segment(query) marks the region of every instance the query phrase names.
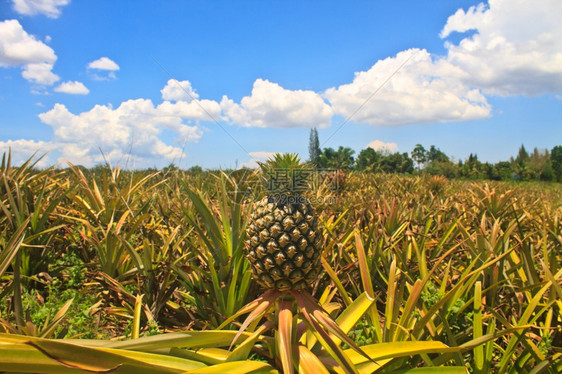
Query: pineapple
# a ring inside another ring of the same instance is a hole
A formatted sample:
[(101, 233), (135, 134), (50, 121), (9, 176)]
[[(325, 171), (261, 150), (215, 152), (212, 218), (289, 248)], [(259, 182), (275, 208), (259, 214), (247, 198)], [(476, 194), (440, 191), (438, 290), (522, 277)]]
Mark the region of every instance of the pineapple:
[(299, 157), (295, 154), (276, 154), (274, 158), (264, 163), (259, 163), (266, 181), (267, 196), (255, 204), (255, 208), (247, 228), (246, 255), (251, 265), (255, 278), (260, 285), (268, 289), (274, 289), (282, 291), (305, 289), (317, 279), (320, 267), (321, 247), (320, 249), (321, 233), (318, 227), (318, 220), (309, 202), (295, 183), (310, 165), (300, 163)]

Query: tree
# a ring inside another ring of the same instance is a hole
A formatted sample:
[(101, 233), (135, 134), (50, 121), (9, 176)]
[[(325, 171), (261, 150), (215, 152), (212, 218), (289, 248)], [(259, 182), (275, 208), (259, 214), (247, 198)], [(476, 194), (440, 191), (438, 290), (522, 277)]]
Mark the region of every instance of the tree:
[(319, 166), (320, 162), (321, 149), (320, 149), (318, 133), (316, 128), (312, 128), (310, 132), (309, 141), (309, 161), (315, 165), (317, 167)]
[(433, 145), (431, 145), (429, 150), (426, 154), (426, 160), (427, 164), (425, 167), (426, 172), (432, 175), (443, 175), (449, 178), (455, 177), (457, 173), (457, 167), (450, 161), (449, 157), (438, 148)]
[(414, 148), (411, 153), (411, 157), (416, 163), (418, 167), (418, 171), (421, 170), (421, 166), (427, 161), (427, 152), (424, 147), (420, 144), (416, 144)]
[(552, 170), (546, 172), (546, 175), (544, 172), (546, 167), (550, 165), (550, 156), (548, 150), (541, 152), (535, 146), (533, 153), (529, 157), (528, 163), (528, 167), (532, 174), (532, 179), (537, 180), (552, 180)]
[(562, 145), (558, 145), (558, 146), (553, 147), (550, 153), (551, 165), (553, 172), (555, 180), (560, 181), (562, 181)]
[(338, 169), (348, 169), (352, 167), (354, 162), (353, 153), (354, 155), (355, 151), (348, 147), (340, 146), (337, 151), (335, 157), (334, 167)]
[(327, 168), (331, 167), (330, 164), (334, 161), (331, 161), (335, 158), (335, 154), (336, 152), (333, 148), (329, 147), (326, 147), (321, 151), (319, 159), (319, 166), (322, 168)]
[(506, 161), (500, 161), (494, 165), (492, 173), (492, 179), (506, 181), (513, 180), (514, 174), (511, 163)]
[(403, 154), (402, 152), (402, 161), (400, 167), (400, 171), (403, 173), (413, 173), (414, 169), (414, 165), (413, 160), (409, 157), (408, 153), (404, 152)]
[(356, 161), (356, 166), (357, 170), (375, 171), (380, 161), (383, 156), (378, 152), (370, 147), (366, 147), (368, 148), (362, 150), (358, 155)]
[(353, 166), (354, 160), (353, 156), (354, 152), (351, 148), (340, 146), (337, 151), (331, 148), (324, 148), (321, 154), (320, 159), (320, 166), (324, 168), (345, 169), (351, 168)]
[(448, 178), (453, 178), (457, 177), (457, 173), (458, 169), (455, 164), (449, 161), (433, 161), (428, 164), (425, 169), (425, 173), (426, 172), (431, 175), (442, 175)]
[(478, 159), (477, 155), (471, 153), (465, 163), (461, 166), (459, 166), (459, 175), (471, 179), (480, 179), (487, 178), (489, 174), (493, 174), (492, 171), (493, 167), (489, 167), (485, 164), (481, 163)]
[(449, 162), (449, 160), (448, 156), (444, 153), (438, 148), (437, 148), (433, 145), (431, 145), (429, 150), (427, 153), (427, 161), (432, 162), (436, 161), (439, 162)]
[(187, 170), (189, 173), (198, 174), (203, 172), (203, 168), (202, 167), (198, 165), (194, 165)]
[(549, 159), (548, 161), (543, 168), (540, 175), (540, 180), (543, 181), (556, 181), (554, 171), (552, 167), (552, 163)]
[(407, 153), (401, 153), (396, 152), (388, 155), (383, 158), (380, 163), (380, 168), (384, 171), (390, 173), (412, 173), (414, 169), (412, 160)]
[(525, 168), (528, 162), (530, 157), (523, 144), (521, 146), (519, 149), (518, 154), (515, 160), (515, 161), (520, 167)]

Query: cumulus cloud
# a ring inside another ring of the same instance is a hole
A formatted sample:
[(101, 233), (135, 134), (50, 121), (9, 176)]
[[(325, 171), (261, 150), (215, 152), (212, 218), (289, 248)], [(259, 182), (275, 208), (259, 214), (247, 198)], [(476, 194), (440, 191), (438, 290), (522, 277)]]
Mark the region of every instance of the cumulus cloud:
[(398, 151), (398, 147), (396, 143), (392, 142), (386, 143), (382, 141), (378, 140), (375, 140), (371, 142), (366, 146), (378, 151), (383, 152), (388, 152), (392, 153)]
[(32, 64), (28, 64), (23, 67), (22, 74), (23, 78), (31, 82), (43, 85), (51, 85), (60, 80), (60, 77), (52, 72), (53, 65), (46, 63), (34, 63)]
[(178, 142), (186, 142), (199, 140), (202, 131), (197, 127), (184, 124), (182, 117), (169, 115), (155, 107), (149, 99), (137, 99), (123, 102), (120, 106), (114, 109), (110, 106), (102, 105), (97, 105), (89, 111), (76, 115), (72, 113), (62, 104), (57, 104), (49, 111), (39, 115), (41, 121), (52, 127), (63, 159), (67, 159), (86, 165), (90, 165), (103, 161), (100, 149), (110, 161), (122, 161), (130, 154), (140, 163), (147, 160), (163, 158), (169, 160), (179, 159), (182, 154), (181, 148), (165, 144), (159, 137), (163, 130), (170, 130), (176, 133)]
[(18, 165), (28, 160), (31, 156), (35, 155), (34, 160), (42, 156), (44, 157), (38, 161), (37, 166), (42, 167), (46, 167), (52, 164), (47, 153), (53, 150), (55, 146), (49, 142), (30, 140), (21, 139), (17, 140), (0, 141), (0, 154), (11, 152), (12, 160), (12, 164)]
[(118, 71), (120, 68), (118, 64), (112, 60), (107, 57), (102, 57), (98, 59), (91, 62), (87, 65), (87, 69), (96, 71), (92, 75), (93, 78), (97, 80), (105, 80), (116, 79), (115, 71)]
[(19, 21), (15, 20), (7, 20), (0, 23), (0, 67), (17, 66), (24, 64), (46, 62), (52, 65), (57, 59), (54, 50), (25, 31)]
[(31, 15), (42, 14), (48, 17), (53, 18), (57, 18), (60, 16), (61, 12), (60, 8), (70, 3), (70, 0), (12, 0), (14, 10), (20, 14), (25, 15)]
[[(443, 39), (455, 32), (462, 33), (473, 31), (456, 45), (449, 41), (444, 42), (449, 52), (445, 57), (431, 56), (426, 50), (412, 49), (375, 63), (370, 70), (356, 73), (353, 82), (326, 90), (324, 95), (330, 102), (335, 113), (348, 117), (357, 122), (379, 125), (405, 125), (409, 124), (476, 120), (489, 117), (492, 109), (484, 95), (536, 95), (546, 93), (559, 93), (562, 89), (562, 4), (559, 0), (542, 0), (535, 2), (520, 0), (490, 0), (488, 6), (482, 4), (470, 8), (466, 11), (460, 9), (448, 19), (440, 34)], [(392, 75), (412, 53), (412, 59), (393, 76)], [(381, 87), (391, 75), (390, 80)]]
[(0, 67), (10, 67), (21, 66), (23, 78), (34, 83), (44, 85), (52, 85), (60, 78), (52, 72), (53, 66), (57, 58), (53, 49), (26, 32), (17, 20), (7, 20), (0, 23)]
[(562, 91), (562, 6), (562, 2), (558, 0), (539, 0), (531, 2), (524, 0), (489, 0), (488, 6), (482, 4), (471, 7), (466, 11), (460, 9), (448, 19), (440, 34), (443, 39), (455, 32), (462, 33), (473, 31), (472, 35), (465, 37), (456, 45), (446, 40), (448, 61), (463, 70), (466, 74), (462, 77), (464, 83), (482, 89), (485, 93), (501, 95), (536, 95), (544, 93), (553, 93)]
[(199, 96), (192, 87), (190, 82), (187, 80), (182, 81), (178, 81), (174, 79), (170, 79), (167, 83), (165, 87), (161, 91), (162, 99), (170, 101), (181, 101), (190, 102), (195, 99), (198, 99)]
[(332, 115), (332, 111), (329, 105), (325, 103), (321, 96), (313, 91), (297, 90), (289, 90), (267, 80), (257, 79), (254, 83), (251, 95), (243, 98), (239, 104), (224, 96), (221, 102), (223, 113), (234, 123), (244, 127), (274, 127), (278, 128), (315, 127), (329, 127)]
[(483, 119), (489, 116), (491, 109), (481, 92), (462, 83), (460, 78), (464, 75), (463, 71), (441, 57), (435, 59), (425, 50), (411, 49), (384, 60), (380, 60), (367, 71), (356, 73), (353, 82), (326, 90), (324, 95), (332, 105), (334, 112), (358, 122), (376, 125), (399, 125)]
[(165, 101), (158, 105), (157, 109), (160, 115), (164, 116), (184, 118), (191, 119), (189, 120), (204, 121), (217, 120), (222, 119), (221, 114), (221, 106), (215, 101), (204, 99), (203, 100), (193, 101), (190, 102), (180, 101), (174, 103), (169, 101)]
[[(10, 147), (17, 149), (20, 162), (30, 157), (35, 152), (42, 153), (52, 150), (51, 157), (63, 164), (69, 161), (75, 164), (90, 166), (108, 161), (113, 164), (131, 162), (136, 167), (150, 167), (180, 160), (184, 154), (183, 149), (187, 143), (199, 141), (203, 132), (197, 121), (208, 120), (210, 115), (221, 119), (221, 110), (219, 102), (208, 100), (170, 102), (166, 100), (157, 105), (150, 100), (143, 98), (124, 101), (116, 109), (111, 105), (97, 105), (87, 111), (73, 114), (64, 104), (57, 103), (49, 110), (39, 114), (39, 120), (52, 128), (53, 136), (49, 142), (39, 142), (31, 140), (23, 140), (0, 142), (0, 152), (7, 151)], [(56, 86), (55, 91), (77, 94), (88, 90), (81, 82), (69, 81)], [(51, 165), (53, 161), (49, 160), (45, 165)]]
[(89, 63), (87, 67), (90, 69), (107, 70), (111, 71), (115, 71), (120, 69), (119, 65), (112, 60), (107, 57), (102, 57), (98, 59)]
[(70, 94), (85, 95), (86, 95), (90, 92), (88, 88), (81, 82), (75, 81), (68, 81), (62, 83), (58, 86), (54, 88), (54, 91), (59, 92)]
[[(77, 114), (72, 113), (64, 104), (55, 104), (52, 109), (39, 115), (40, 120), (52, 128), (54, 135), (51, 144), (55, 144), (61, 156), (59, 161), (68, 160), (74, 163), (89, 166), (108, 160), (113, 163), (123, 162), (133, 158), (136, 167), (151, 166), (164, 160), (171, 162), (181, 158), (183, 154), (182, 148), (188, 142), (196, 142), (202, 135), (202, 129), (195, 122), (208, 119), (210, 114), (220, 119), (221, 109), (219, 103), (210, 100), (170, 102), (166, 100), (155, 106), (150, 99), (136, 99), (122, 102), (117, 108), (107, 105), (97, 105), (88, 111)], [(172, 145), (165, 143), (162, 137), (164, 132), (174, 134), (175, 141)], [(80, 86), (79, 82), (66, 82), (70, 90), (77, 90)]]

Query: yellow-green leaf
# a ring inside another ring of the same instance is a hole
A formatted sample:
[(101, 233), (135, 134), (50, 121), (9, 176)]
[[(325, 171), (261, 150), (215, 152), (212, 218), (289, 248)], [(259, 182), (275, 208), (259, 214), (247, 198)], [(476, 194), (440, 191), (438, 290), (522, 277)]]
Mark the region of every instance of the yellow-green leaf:
[(225, 349), (215, 348), (202, 348), (195, 350), (191, 350), (179, 348), (171, 348), (169, 352), (172, 356), (180, 357), (204, 363), (208, 365), (214, 365), (226, 362), (227, 358), (233, 353)]
[[(362, 346), (361, 349), (373, 360), (378, 360), (388, 358), (393, 358), (413, 355), (425, 353), (438, 353), (455, 351), (458, 348), (451, 348), (441, 342), (435, 341), (404, 341), (400, 342), (381, 343)], [(355, 365), (367, 361), (365, 357), (352, 349), (347, 349), (345, 352), (349, 358)]]
[(460, 366), (443, 366), (441, 367), (424, 367), (411, 369), (403, 371), (397, 371), (393, 373), (397, 374), (467, 374), (468, 370), (464, 367)]
[(369, 297), (365, 291), (358, 297), (354, 300), (352, 304), (347, 307), (338, 317), (336, 321), (340, 328), (343, 332), (347, 333), (354, 327), (367, 311), (373, 304), (376, 300)]
[(262, 325), (250, 336), (241, 344), (232, 351), (227, 357), (226, 361), (239, 361), (247, 359), (250, 353), (256, 342), (261, 336), (264, 332), (270, 328), (270, 322), (268, 321)]
[(298, 369), (300, 374), (327, 374), (329, 373), (328, 369), (324, 366), (317, 356), (315, 355), (307, 348), (305, 346), (299, 345), (298, 349), (299, 355), (299, 365)]
[(27, 340), (19, 339), (12, 339), (12, 343), (3, 333), (0, 340), (0, 368), (15, 372), (25, 372), (26, 368), (35, 365), (35, 369), (45, 367), (46, 373), (65, 373), (86, 372), (109, 373), (119, 369), (119, 373), (141, 374), (164, 373), (178, 373), (207, 366), (203, 363), (166, 355), (115, 349), (87, 347), (61, 341), (27, 337)]
[(241, 361), (229, 362), (194, 370), (188, 372), (186, 373), (201, 374), (234, 374), (257, 373), (278, 373), (275, 369), (265, 362), (253, 361)]

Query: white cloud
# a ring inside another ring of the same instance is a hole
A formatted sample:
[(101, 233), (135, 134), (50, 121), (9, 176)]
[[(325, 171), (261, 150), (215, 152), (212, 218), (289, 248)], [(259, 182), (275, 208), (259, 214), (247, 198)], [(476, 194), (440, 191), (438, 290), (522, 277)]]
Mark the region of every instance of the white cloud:
[[(425, 50), (412, 49), (377, 62), (367, 71), (356, 73), (353, 82), (326, 90), (324, 96), (330, 101), (334, 112), (357, 122), (375, 125), (405, 125), (409, 124), (477, 120), (491, 116), (491, 108), (484, 94), (514, 95), (536, 95), (546, 93), (559, 93), (562, 89), (562, 4), (559, 0), (541, 0), (533, 3), (523, 0), (489, 0), (489, 6), (481, 4), (466, 11), (460, 9), (448, 19), (440, 34), (444, 39), (454, 32), (476, 31), (456, 45), (447, 40), (448, 55), (444, 57), (432, 56)], [(410, 55), (414, 56), (396, 74), (392, 75)], [(390, 76), (389, 81), (381, 87)]]
[(177, 81), (174, 79), (170, 79), (167, 83), (165, 87), (161, 91), (162, 99), (170, 101), (181, 101), (190, 102), (195, 99), (198, 99), (199, 96), (192, 87), (190, 82), (187, 80), (181, 81)]
[(562, 2), (558, 0), (489, 0), (489, 6), (481, 4), (466, 11), (460, 9), (448, 19), (440, 34), (444, 39), (454, 32), (463, 32), (474, 30), (474, 34), (466, 37), (457, 45), (447, 41), (448, 61), (462, 69), (466, 73), (462, 78), (465, 83), (481, 89), (486, 93), (504, 95), (536, 95), (544, 93), (554, 93), (562, 91), (562, 15)]
[(32, 63), (45, 63), (54, 64), (57, 58), (53, 49), (26, 32), (17, 20), (7, 20), (0, 23), (0, 67), (15, 66)]
[(31, 82), (43, 85), (51, 85), (58, 81), (60, 77), (52, 72), (53, 65), (46, 63), (34, 63), (32, 64), (28, 64), (23, 67), (22, 76), (27, 80)]
[[(195, 142), (203, 135), (200, 126), (185, 124), (192, 121), (209, 120), (208, 113), (220, 119), (221, 108), (217, 102), (206, 100), (188, 102), (182, 101), (175, 102), (165, 101), (156, 106), (148, 98), (124, 101), (116, 108), (106, 105), (97, 105), (88, 111), (76, 114), (70, 112), (64, 104), (57, 104), (50, 110), (39, 115), (40, 121), (52, 127), (54, 134), (52, 144), (56, 144), (61, 156), (60, 160), (68, 160), (74, 163), (89, 166), (102, 162), (106, 159), (113, 163), (122, 163), (129, 159), (134, 159), (136, 167), (152, 166), (164, 160), (172, 162), (181, 158), (183, 154), (182, 147), (188, 142)], [(164, 131), (175, 134), (175, 144), (166, 144), (162, 138)]]
[(191, 120), (202, 121), (222, 120), (221, 113), (221, 106), (215, 101), (203, 99), (204, 100), (192, 101), (190, 102), (180, 101), (173, 103), (166, 100), (157, 107), (160, 115), (165, 116), (187, 118)]
[(97, 105), (89, 111), (77, 115), (70, 113), (64, 105), (56, 104), (52, 110), (38, 115), (42, 121), (52, 127), (55, 134), (55, 141), (61, 145), (62, 158), (88, 165), (102, 161), (101, 149), (110, 161), (122, 161), (127, 153), (131, 153), (139, 161), (156, 158), (174, 159), (180, 157), (182, 153), (180, 148), (166, 145), (158, 138), (163, 129), (168, 129), (176, 132), (182, 141), (196, 141), (200, 136), (200, 129), (192, 128), (182, 123), (182, 118), (178, 117), (162, 116), (150, 100), (142, 99), (124, 101), (117, 109), (102, 105)]
[[(464, 72), (446, 60), (439, 58), (434, 60), (426, 50), (412, 49), (398, 53), (395, 57), (380, 60), (367, 71), (356, 73), (353, 82), (326, 90), (324, 95), (330, 102), (335, 112), (356, 122), (377, 125), (403, 125), (419, 123), (445, 122), (482, 119), (489, 116), (491, 109), (485, 98), (478, 90), (471, 88), (460, 81)], [(400, 65), (405, 64), (399, 71)]]
[(89, 63), (87, 67), (91, 74), (91, 77), (95, 80), (102, 81), (106, 81), (116, 79), (116, 74), (114, 73), (120, 69), (119, 65), (112, 60), (107, 57), (102, 57), (98, 59)]
[(54, 88), (54, 91), (59, 92), (70, 94), (73, 94), (86, 95), (90, 92), (86, 86), (81, 82), (75, 81), (68, 81), (62, 83), (58, 86)]
[[(221, 111), (219, 103), (209, 100), (187, 102), (181, 101), (176, 102), (164, 101), (155, 107), (151, 100), (141, 99), (123, 101), (117, 108), (107, 105), (97, 105), (87, 111), (76, 114), (71, 112), (65, 105), (58, 103), (49, 110), (39, 115), (39, 119), (53, 129), (53, 138), (48, 142), (38, 142), (31, 140), (23, 140), (0, 142), (0, 151), (7, 151), (11, 147), (18, 151), (18, 160), (23, 161), (37, 151), (41, 153), (51, 150), (51, 158), (55, 158), (63, 165), (68, 162), (90, 166), (108, 161), (113, 164), (129, 163), (134, 167), (150, 167), (178, 161), (184, 156), (183, 148), (190, 142), (197, 142), (204, 133), (196, 121), (209, 120), (209, 114), (220, 119)], [(70, 93), (77, 93), (88, 89), (79, 82), (68, 81), (56, 87), (55, 91)], [(51, 161), (44, 161), (45, 165), (52, 165)]]
[(307, 127), (329, 127), (332, 115), (332, 111), (329, 105), (325, 103), (321, 96), (312, 91), (298, 90), (294, 91), (285, 89), (279, 85), (262, 79), (257, 79), (254, 83), (251, 96), (243, 97), (239, 105), (224, 96), (221, 102), (221, 107), (223, 111), (233, 123), (246, 127), (269, 127), (284, 128)]
[(119, 65), (112, 60), (107, 57), (102, 57), (98, 59), (89, 63), (87, 66), (88, 69), (95, 69), (102, 70), (115, 71), (120, 69)]
[(51, 18), (55, 18), (59, 17), (61, 13), (60, 8), (70, 3), (71, 0), (12, 0), (13, 4), (14, 10), (20, 14), (27, 15), (43, 14)]
[(36, 164), (40, 167), (46, 167), (52, 165), (48, 155), (44, 155), (51, 151), (56, 147), (52, 144), (47, 142), (22, 139), (16, 140), (0, 141), (0, 154), (8, 154), (11, 150), (12, 162), (13, 165), (19, 165), (26, 161), (35, 154), (34, 160), (40, 157), (45, 156)]
[(375, 140), (371, 142), (370, 142), (367, 146), (377, 151), (393, 153), (398, 151), (398, 147), (396, 143), (392, 142), (386, 143), (379, 140)]
[[(26, 32), (17, 20), (7, 20), (0, 23), (0, 67), (22, 66), (22, 77), (30, 82), (42, 85), (51, 85), (60, 79), (57, 75), (52, 72), (53, 66), (57, 58), (53, 49)], [(34, 88), (31, 93), (43, 92), (43, 88)]]

